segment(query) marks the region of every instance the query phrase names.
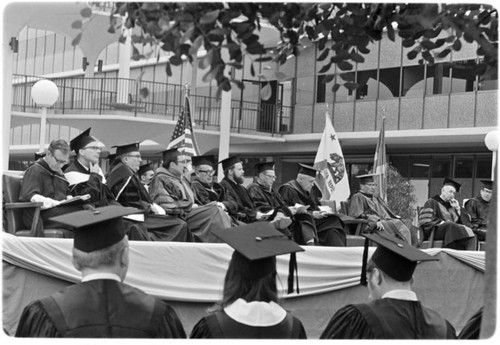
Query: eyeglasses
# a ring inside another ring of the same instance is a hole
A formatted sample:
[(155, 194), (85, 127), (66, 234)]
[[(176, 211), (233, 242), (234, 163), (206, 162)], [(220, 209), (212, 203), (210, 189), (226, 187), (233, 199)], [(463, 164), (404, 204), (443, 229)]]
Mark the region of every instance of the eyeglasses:
[(263, 174), (265, 176), (272, 179), (276, 179), (276, 176), (275, 175), (271, 175)]
[(96, 150), (102, 150), (102, 148), (98, 146), (87, 146), (89, 147), (84, 147), (84, 149), (90, 149), (98, 151)]
[(377, 183), (367, 183), (366, 185), (374, 187), (378, 185)]
[(140, 154), (136, 154), (134, 155), (125, 155), (129, 157), (139, 158), (140, 160), (141, 156)]
[(203, 173), (209, 175), (213, 175), (215, 171), (213, 170), (198, 170), (199, 173)]
[(61, 165), (64, 165), (69, 163), (69, 161), (64, 159), (60, 159), (56, 158), (53, 154), (52, 156), (56, 162), (57, 163)]

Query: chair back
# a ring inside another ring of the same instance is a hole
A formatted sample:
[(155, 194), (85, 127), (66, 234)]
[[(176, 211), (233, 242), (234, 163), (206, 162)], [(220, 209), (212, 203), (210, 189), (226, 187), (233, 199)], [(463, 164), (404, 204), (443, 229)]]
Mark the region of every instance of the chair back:
[[(20, 193), (22, 178), (22, 176), (18, 176), (6, 174), (3, 174), (2, 178), (3, 188), (3, 203), (14, 203), (18, 201)], [(8, 233), (15, 234), (17, 230), (21, 230), (23, 227), (23, 209), (13, 209), (8, 212), (7, 213), (4, 208), (3, 212), (4, 218), (4, 228)]]
[(341, 201), (340, 204), (340, 212), (343, 214), (348, 215), (348, 201)]

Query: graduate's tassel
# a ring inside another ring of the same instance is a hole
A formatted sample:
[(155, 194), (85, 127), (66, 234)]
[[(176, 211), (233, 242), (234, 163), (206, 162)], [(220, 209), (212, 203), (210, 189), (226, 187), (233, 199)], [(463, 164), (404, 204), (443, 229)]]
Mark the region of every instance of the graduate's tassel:
[(296, 257), (296, 253), (291, 253), (290, 256), (289, 266), (288, 283), (288, 294), (295, 292), (294, 291), (294, 274), (296, 279), (297, 293), (300, 293), (299, 288), (298, 273), (298, 269)]
[(369, 240), (367, 237), (365, 240), (364, 247), (362, 263), (362, 268), (360, 282), (361, 285), (366, 286), (367, 284), (366, 274), (367, 260), (368, 254)]

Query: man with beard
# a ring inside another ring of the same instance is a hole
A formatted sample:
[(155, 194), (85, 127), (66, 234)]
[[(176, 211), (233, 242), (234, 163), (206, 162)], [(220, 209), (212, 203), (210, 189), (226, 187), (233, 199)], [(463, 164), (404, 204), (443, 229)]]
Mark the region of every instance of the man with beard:
[(273, 186), (276, 176), (274, 168), (275, 162), (265, 162), (255, 164), (256, 176), (254, 182), (247, 186), (248, 192), (257, 210), (263, 213), (267, 213), (271, 211), (279, 211), (291, 218), (293, 222), (290, 226), (290, 230), (285, 234), (292, 236), (297, 243), (303, 245), (312, 245), (317, 237), (313, 217), (306, 212), (297, 214), (294, 207), (288, 207), (282, 197)]
[[(61, 226), (57, 226), (48, 218), (84, 209), (81, 204), (60, 204), (73, 197), (69, 193), (69, 183), (62, 172), (62, 168), (69, 163), (69, 159), (70, 147), (66, 141), (60, 139), (58, 140), (53, 140), (49, 145), (46, 155), (38, 160), (27, 169), (24, 174), (19, 199), (20, 202), (43, 202), (40, 215), (41, 221), (38, 225), (38, 229), (61, 228)], [(34, 208), (26, 208), (23, 213), (23, 221), (25, 227), (30, 228), (34, 217)], [(72, 232), (68, 231), (64, 236), (72, 237)]]
[(188, 157), (176, 147), (165, 151), (162, 154), (163, 162), (161, 167), (157, 169), (156, 174), (151, 183), (150, 188), (150, 195), (152, 200), (166, 211), (166, 213), (176, 216), (185, 220), (195, 240), (209, 243), (220, 242), (219, 238), (213, 235), (213, 230), (231, 227), (231, 220), (228, 214), (216, 205), (213, 204), (201, 205), (196, 204), (194, 194), (189, 182), (185, 176), (187, 161)]
[(229, 214), (244, 223), (251, 223), (257, 221), (264, 221), (269, 219), (271, 224), (273, 224), (277, 230), (285, 230), (291, 223), (291, 219), (281, 212), (277, 212), (271, 220), (268, 215), (257, 210), (246, 188), (242, 185), (244, 182), (244, 171), (242, 162), (238, 157), (234, 156), (221, 161), (224, 173), (224, 177), (220, 183), (224, 188), (226, 192), (226, 204)]
[(366, 174), (356, 176), (360, 184), (360, 191), (356, 192), (349, 200), (348, 215), (355, 218), (364, 219), (368, 221), (369, 230), (377, 230), (386, 232), (395, 236), (411, 244), (411, 233), (407, 226), (392, 212), (387, 204), (379, 197), (374, 195), (375, 190), (377, 185), (374, 179), (375, 174)]
[(187, 226), (186, 222), (173, 216), (167, 215), (163, 209), (152, 201), (147, 191), (137, 175), (142, 160), (139, 150), (139, 143), (133, 143), (119, 146), (116, 146), (116, 163), (108, 175), (108, 184), (117, 201), (123, 206), (139, 208), (144, 214), (144, 221), (143, 225), (147, 228), (152, 240), (166, 241), (192, 242), (192, 236)]
[(456, 193), (460, 190), (461, 184), (446, 177), (440, 194), (427, 200), (420, 212), (419, 217), (419, 224), (424, 232), (425, 239), (429, 237), (432, 230), (435, 230), (434, 240), (443, 240), (443, 247), (461, 250), (475, 250), (476, 244), (476, 238), (471, 228), (464, 224), (468, 222), (467, 215), (465, 215), (458, 202), (454, 197)]
[(361, 284), (368, 287), (370, 303), (350, 304), (343, 307), (334, 314), (320, 337), (322, 339), (456, 339), (455, 329), (449, 322), (436, 312), (421, 303), (412, 289), (413, 274), (419, 261), (439, 260), (419, 250), (389, 234), (382, 232), (370, 234), (363, 234), (367, 241), (370, 240), (378, 245), (367, 264), (368, 245), (365, 246), (365, 253), (362, 268)]
[(484, 187), (480, 190), (480, 194), (474, 198), (470, 199), (466, 202), (465, 207), (471, 218), (471, 222), (473, 231), (476, 235), (479, 241), (485, 241), (489, 220), (489, 209), (490, 203), (493, 193), (493, 180), (480, 180)]
[(300, 169), (297, 175), (296, 179), (290, 181), (280, 186), (278, 190), (286, 204), (290, 207), (298, 204), (308, 206), (308, 210), (298, 211), (298, 213), (305, 212), (313, 218), (317, 236), (314, 243), (315, 245), (330, 246), (346, 246), (346, 235), (344, 223), (337, 215), (327, 213), (320, 210), (319, 205), (319, 201), (312, 189), (315, 184), (317, 169), (303, 164), (299, 164)]

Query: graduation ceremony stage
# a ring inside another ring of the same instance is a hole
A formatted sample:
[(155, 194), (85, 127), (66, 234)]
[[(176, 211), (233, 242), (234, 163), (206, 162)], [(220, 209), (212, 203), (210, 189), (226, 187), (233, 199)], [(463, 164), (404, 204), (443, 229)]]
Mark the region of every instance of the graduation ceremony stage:
[[(188, 335), (195, 324), (221, 296), (224, 277), (233, 249), (225, 244), (158, 242), (138, 242), (130, 241), (130, 266), (125, 282), (146, 292), (166, 300), (177, 312)], [(297, 253), (300, 294), (294, 293), (283, 297), (280, 303), (303, 322), (308, 338), (317, 339), (334, 313), (341, 307), (351, 303), (368, 302), (368, 290), (359, 284), (363, 247), (305, 247), (306, 251)], [(16, 237), (4, 232), (2, 236), (3, 280), (3, 329), (13, 336), (23, 308), (33, 300), (44, 297), (80, 280), (80, 274), (71, 264), (71, 250), (73, 241), (69, 239)], [(483, 305), (485, 253), (481, 251), (458, 251), (450, 249), (432, 248), (423, 251), (441, 260), (420, 263), (415, 271), (413, 288), (422, 303), (434, 309), (451, 322), (458, 333), (470, 317)], [(280, 291), (285, 291), (287, 284), (288, 265), (289, 255), (277, 256)], [(370, 254), (374, 252), (375, 247), (370, 247)]]

